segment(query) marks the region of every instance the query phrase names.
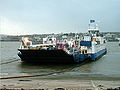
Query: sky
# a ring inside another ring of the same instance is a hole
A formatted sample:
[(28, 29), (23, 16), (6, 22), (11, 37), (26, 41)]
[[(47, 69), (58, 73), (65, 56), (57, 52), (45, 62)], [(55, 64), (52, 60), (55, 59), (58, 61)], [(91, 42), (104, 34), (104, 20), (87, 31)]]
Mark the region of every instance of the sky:
[(0, 0), (0, 34), (16, 35), (29, 34), (36, 34), (55, 33), (66, 33), (75, 32), (73, 33), (87, 32), (89, 20), (93, 19), (94, 20), (98, 23), (100, 31), (101, 32), (120, 32), (120, 0)]

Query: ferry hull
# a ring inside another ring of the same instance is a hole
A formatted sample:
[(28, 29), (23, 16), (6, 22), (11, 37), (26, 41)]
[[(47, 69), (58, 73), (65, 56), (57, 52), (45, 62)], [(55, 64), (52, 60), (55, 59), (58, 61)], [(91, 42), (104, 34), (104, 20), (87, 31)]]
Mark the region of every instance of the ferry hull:
[(94, 54), (91, 54), (91, 60), (95, 60), (100, 58), (101, 57), (105, 54), (107, 53), (107, 49), (106, 48), (102, 50), (101, 50), (98, 52)]
[(99, 52), (89, 55), (91, 54), (77, 54), (77, 51), (74, 55), (72, 54), (68, 54), (63, 50), (28, 50), (18, 49), (20, 52), (19, 51), (18, 55), (21, 59), (22, 61), (29, 62), (34, 62), (49, 63), (78, 63), (82, 61), (89, 60), (93, 60), (93, 61), (100, 58), (101, 57), (105, 54), (106, 54), (107, 50), (106, 48), (102, 50), (99, 51)]
[(50, 63), (74, 63), (75, 62), (73, 56), (74, 55), (70, 55), (65, 52), (66, 51), (60, 50), (27, 50), (17, 49), (21, 52), (18, 53), (18, 55), (21, 59), (22, 61), (29, 62), (36, 62), (47, 63), (45, 62)]

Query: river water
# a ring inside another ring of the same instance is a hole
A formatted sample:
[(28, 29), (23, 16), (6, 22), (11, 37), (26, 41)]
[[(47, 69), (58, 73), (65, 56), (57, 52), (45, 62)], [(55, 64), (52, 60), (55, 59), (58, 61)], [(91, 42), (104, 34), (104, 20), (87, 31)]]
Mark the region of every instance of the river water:
[[(67, 64), (69, 65), (63, 64), (33, 64), (21, 62), (20, 58), (17, 55), (17, 49), (19, 48), (20, 42), (0, 42), (0, 75), (2, 76), (6, 76), (23, 75), (39, 75), (53, 73), (52, 76), (57, 77), (73, 77), (71, 78), (78, 77), (85, 77), (83, 78), (90, 77), (115, 77), (120, 78), (120, 46), (118, 46), (118, 42), (108, 42), (107, 45), (107, 49), (108, 51), (106, 55), (105, 55), (101, 58), (95, 61), (86, 63), (81, 65), (82, 64)], [(57, 73), (58, 72), (60, 73)]]

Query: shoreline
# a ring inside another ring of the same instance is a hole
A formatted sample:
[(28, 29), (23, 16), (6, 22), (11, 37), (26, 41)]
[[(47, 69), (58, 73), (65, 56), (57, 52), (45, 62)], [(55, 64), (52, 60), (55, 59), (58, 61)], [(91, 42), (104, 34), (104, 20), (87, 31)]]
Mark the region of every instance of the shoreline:
[(52, 72), (50, 73), (46, 73), (33, 75), (29, 74), (19, 75), (11, 75), (7, 76), (9, 75), (4, 76), (0, 76), (1, 81), (2, 80), (13, 79), (19, 78), (17, 79), (22, 78), (31, 78), (35, 79), (48, 80), (56, 80), (54, 79), (61, 80), (69, 80), (70, 78), (70, 80), (74, 79), (87, 80), (111, 80), (115, 81), (115, 80), (119, 81), (120, 79), (120, 77), (117, 77), (113, 76), (115, 77), (109, 76), (101, 76), (103, 75), (99, 76), (88, 76), (90, 75), (86, 76), (79, 76), (81, 77), (75, 76), (65, 76), (59, 75), (57, 75), (62, 73), (60, 72), (55, 72), (57, 73)]
[[(105, 77), (101, 76), (97, 77), (77, 77), (65, 76), (63, 77), (58, 75), (58, 77), (56, 77), (56, 73), (49, 73), (49, 74), (33, 75), (22, 75), (18, 76), (6, 77), (0, 78), (1, 83), (0, 84), (0, 89), (21, 89), (25, 90), (32, 89), (51, 90), (108, 90), (108, 89), (112, 90), (117, 89), (115, 90), (120, 90), (120, 77)], [(58, 74), (60, 74), (59, 72)]]
[(38, 77), (26, 77), (22, 78), (6, 79), (1, 79), (1, 83), (0, 85), (1, 89), (34, 89), (49, 90), (82, 90), (80, 89), (85, 90), (105, 90), (109, 89), (112, 90), (114, 89), (119, 90), (120, 88), (120, 80), (109, 80), (111, 79), (105, 80), (98, 80), (100, 79), (96, 80), (91, 79), (87, 80), (78, 78), (74, 79), (76, 78), (66, 79), (68, 78), (64, 79), (57, 78), (59, 79), (57, 79), (49, 77), (49, 79), (45, 76), (40, 77), (42, 76)]

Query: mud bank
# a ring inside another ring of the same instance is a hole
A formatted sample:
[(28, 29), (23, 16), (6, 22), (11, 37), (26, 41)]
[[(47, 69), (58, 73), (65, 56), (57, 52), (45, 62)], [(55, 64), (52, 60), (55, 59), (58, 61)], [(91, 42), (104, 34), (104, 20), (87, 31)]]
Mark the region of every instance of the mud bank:
[(120, 90), (120, 80), (89, 80), (91, 79), (87, 80), (83, 80), (78, 78), (76, 79), (63, 79), (57, 78), (59, 79), (50, 78), (49, 76), (49, 80), (47, 76), (46, 78), (44, 77), (45, 78), (41, 77), (43, 78), (39, 77), (25, 77), (23, 78), (17, 78), (1, 79), (0, 82), (1, 80), (0, 87), (2, 89), (34, 89), (49, 90), (109, 90), (107, 89), (113, 90), (111, 89), (115, 90), (113, 89), (118, 90)]

